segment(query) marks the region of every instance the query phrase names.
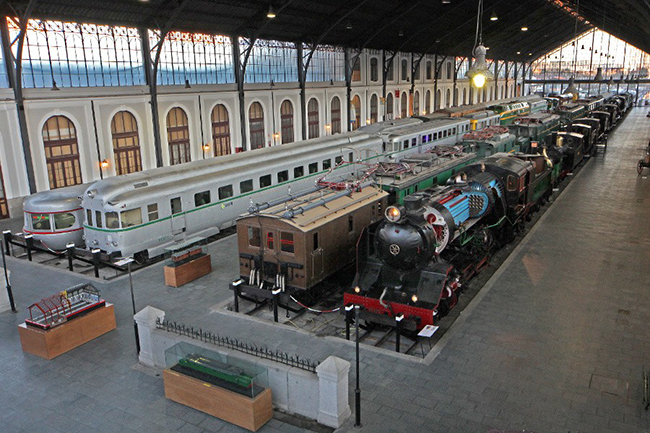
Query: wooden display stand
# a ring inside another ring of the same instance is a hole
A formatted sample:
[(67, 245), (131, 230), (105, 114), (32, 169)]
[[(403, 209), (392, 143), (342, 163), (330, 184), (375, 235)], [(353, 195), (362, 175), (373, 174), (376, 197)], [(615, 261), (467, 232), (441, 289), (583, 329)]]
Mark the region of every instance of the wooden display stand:
[(167, 369), (163, 373), (165, 397), (176, 402), (190, 407), (252, 431), (256, 431), (272, 418), (273, 414), (271, 389), (267, 388), (255, 397), (251, 398), (186, 375)]
[(196, 259), (175, 267), (168, 266), (164, 266), (165, 284), (173, 287), (178, 287), (190, 282), (210, 273), (212, 271), (210, 255), (206, 254)]
[(30, 326), (24, 323), (18, 326), (19, 334), (23, 351), (45, 359), (50, 360), (88, 342), (116, 328), (114, 309), (113, 304), (107, 304), (94, 310), (48, 330), (44, 330)]

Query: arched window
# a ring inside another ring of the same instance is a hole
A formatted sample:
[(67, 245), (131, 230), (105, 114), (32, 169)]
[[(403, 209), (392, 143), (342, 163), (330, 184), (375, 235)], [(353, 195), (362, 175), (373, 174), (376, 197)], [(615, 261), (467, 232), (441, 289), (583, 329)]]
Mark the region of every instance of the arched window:
[(401, 76), (402, 81), (406, 81), (408, 78), (408, 63), (406, 59), (403, 59), (401, 65), (401, 72), (402, 78)]
[(425, 94), (425, 108), (426, 114), (430, 114), (431, 112), (431, 100), (430, 102), (431, 96), (431, 91), (429, 90), (427, 90)]
[(392, 60), (390, 61), (389, 61), (387, 69), (386, 78), (387, 81), (393, 81), (394, 79), (394, 61)]
[(446, 68), (446, 78), (449, 80), (453, 79), (452, 78), (452, 74), (453, 68), (452, 70), (452, 65), (451, 63), (447, 63)]
[(426, 64), (426, 78), (427, 80), (431, 80), (432, 78), (432, 65), (431, 61), (427, 61)]
[(401, 111), (401, 117), (404, 118), (408, 117), (408, 98), (406, 92), (402, 92), (400, 105)]
[(378, 81), (379, 80), (378, 73), (378, 59), (376, 58), (371, 58), (370, 63), (370, 80), (374, 82)]
[(223, 156), (231, 153), (231, 143), (228, 112), (226, 108), (223, 104), (218, 104), (213, 109), (211, 114), (212, 130), (212, 137), (214, 150), (213, 152), (214, 156)]
[(413, 72), (414, 72), (414, 76), (413, 79), (415, 83), (415, 80), (419, 80), (420, 78), (420, 64), (417, 64), (417, 68), (416, 66)]
[(453, 104), (454, 106), (458, 106), (458, 88), (454, 88), (453, 95)]
[(188, 118), (183, 109), (176, 107), (168, 111), (167, 120), (167, 132), (170, 154), (170, 164), (174, 165), (191, 161), (191, 155), (189, 135)]
[(286, 100), (282, 102), (280, 110), (281, 130), (281, 140), (282, 144), (290, 143), (294, 141), (294, 133), (293, 110), (293, 106), (290, 100)]
[(357, 94), (352, 98), (351, 105), (352, 114), (351, 116), (353, 119), (351, 130), (355, 130), (359, 128), (360, 124), (361, 114), (361, 103), (360, 98)]
[(0, 219), (2, 219), (9, 218), (8, 205), (5, 192), (1, 166), (0, 167)]
[(371, 95), (370, 104), (370, 124), (376, 123), (378, 120), (378, 98), (376, 94)]
[(451, 105), (451, 93), (450, 89), (447, 89), (446, 92), (445, 105), (448, 109)]
[(264, 113), (262, 105), (258, 102), (253, 102), (249, 108), (249, 121), (250, 143), (251, 149), (257, 149), (265, 147)]
[(361, 81), (361, 74), (360, 57), (357, 57), (354, 63), (352, 73), (352, 81)]
[(419, 115), (419, 92), (417, 91), (414, 92), (413, 107), (413, 115), (415, 116)]
[(53, 116), (48, 119), (43, 127), (42, 135), (45, 152), (50, 188), (54, 189), (66, 186), (75, 185), (83, 183), (81, 174), (78, 150), (78, 145), (75, 127), (71, 120), (64, 116)]
[(308, 138), (318, 138), (320, 134), (319, 121), (319, 106), (318, 102), (316, 98), (311, 98), (308, 103)]
[(336, 96), (332, 98), (331, 105), (331, 130), (332, 134), (341, 133), (341, 114), (340, 99)]
[(441, 99), (441, 90), (437, 88), (435, 102), (434, 106), (434, 110), (436, 110), (436, 111), (440, 109)]
[(394, 99), (392, 93), (388, 93), (386, 99), (386, 109), (385, 107), (386, 113), (386, 120), (393, 120), (394, 116)]
[(127, 111), (121, 111), (116, 113), (111, 122), (111, 131), (115, 161), (116, 173), (120, 175), (141, 171), (142, 170), (137, 121), (133, 115)]

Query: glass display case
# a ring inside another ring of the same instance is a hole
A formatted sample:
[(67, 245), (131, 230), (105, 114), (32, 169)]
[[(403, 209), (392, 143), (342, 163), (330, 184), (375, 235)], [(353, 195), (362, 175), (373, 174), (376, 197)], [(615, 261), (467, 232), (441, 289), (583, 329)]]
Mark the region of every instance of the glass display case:
[(165, 265), (169, 267), (178, 267), (199, 259), (208, 255), (207, 239), (203, 237), (192, 237), (184, 241), (165, 248)]
[(197, 379), (251, 398), (256, 397), (268, 387), (268, 373), (267, 369), (253, 363), (224, 355), (214, 351), (185, 342), (181, 342), (164, 351), (167, 368), (178, 373), (193, 377)]

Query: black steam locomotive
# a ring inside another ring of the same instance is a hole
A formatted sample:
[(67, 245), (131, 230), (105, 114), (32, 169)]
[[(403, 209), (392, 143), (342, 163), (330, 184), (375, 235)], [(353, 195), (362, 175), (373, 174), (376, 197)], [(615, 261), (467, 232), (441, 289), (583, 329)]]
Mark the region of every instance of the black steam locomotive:
[(460, 289), (487, 261), (494, 248), (512, 238), (531, 211), (551, 194), (553, 165), (545, 155), (513, 154), (499, 153), (464, 168), (451, 180), (451, 184), (411, 195), (404, 199), (404, 207), (387, 207), (384, 221), (369, 230), (374, 232), (367, 237), (365, 257), (359, 257), (359, 270), (351, 289), (344, 294), (344, 303), (364, 306), (364, 316), (373, 322), (384, 323), (403, 315), (402, 329), (418, 330), (434, 323), (456, 305)]

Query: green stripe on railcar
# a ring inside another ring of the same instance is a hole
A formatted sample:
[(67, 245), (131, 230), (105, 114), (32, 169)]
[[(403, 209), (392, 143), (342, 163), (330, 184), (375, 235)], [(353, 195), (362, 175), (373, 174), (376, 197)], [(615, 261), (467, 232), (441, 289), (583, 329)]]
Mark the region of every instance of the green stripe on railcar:
[(178, 364), (182, 366), (219, 379), (247, 388), (251, 387), (253, 384), (253, 378), (245, 374), (244, 372), (237, 368), (216, 360), (210, 358), (206, 358), (195, 354), (191, 354), (179, 360)]

